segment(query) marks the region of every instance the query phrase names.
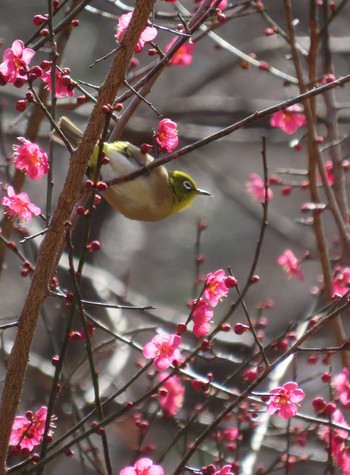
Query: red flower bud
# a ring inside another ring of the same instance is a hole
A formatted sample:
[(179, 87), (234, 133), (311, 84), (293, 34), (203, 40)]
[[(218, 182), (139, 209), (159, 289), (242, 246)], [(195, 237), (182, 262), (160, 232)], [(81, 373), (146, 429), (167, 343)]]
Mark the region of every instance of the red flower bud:
[(248, 331), (250, 328), (250, 326), (246, 324), (238, 323), (236, 323), (233, 328), (234, 333), (238, 335), (241, 335)]
[(41, 15), (35, 15), (33, 18), (33, 22), (36, 26), (40, 26), (47, 21), (47, 16)]
[(186, 324), (182, 323), (179, 323), (177, 326), (176, 334), (179, 335), (180, 335), (185, 332), (186, 332), (187, 328)]
[(228, 289), (235, 287), (237, 285), (238, 281), (235, 277), (231, 276), (229, 276), (225, 278), (224, 282), (227, 288), (230, 288)]

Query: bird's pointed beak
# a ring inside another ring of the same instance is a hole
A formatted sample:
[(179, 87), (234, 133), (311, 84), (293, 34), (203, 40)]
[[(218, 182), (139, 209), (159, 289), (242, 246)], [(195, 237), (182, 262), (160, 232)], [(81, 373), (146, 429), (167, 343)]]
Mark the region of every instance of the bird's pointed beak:
[(209, 192), (205, 190), (198, 188), (197, 187), (196, 192), (197, 194), (204, 195), (212, 197), (213, 195)]

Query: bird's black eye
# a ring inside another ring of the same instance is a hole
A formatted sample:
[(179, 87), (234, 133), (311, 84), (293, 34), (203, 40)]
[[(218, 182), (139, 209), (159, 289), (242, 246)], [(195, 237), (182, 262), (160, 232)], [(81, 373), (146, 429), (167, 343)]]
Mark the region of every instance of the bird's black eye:
[(183, 185), (188, 191), (193, 190), (193, 186), (191, 182), (187, 180), (186, 179), (183, 183)]

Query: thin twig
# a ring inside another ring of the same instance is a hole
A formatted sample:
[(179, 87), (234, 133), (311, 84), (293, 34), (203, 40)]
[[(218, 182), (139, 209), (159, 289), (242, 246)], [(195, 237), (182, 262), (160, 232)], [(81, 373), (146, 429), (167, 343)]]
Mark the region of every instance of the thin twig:
[(340, 86), (350, 81), (350, 74), (349, 74), (330, 83), (311, 90), (292, 98), (277, 104), (274, 106), (255, 112), (247, 117), (205, 138), (193, 143), (154, 161), (149, 164), (148, 165), (126, 175), (121, 176), (107, 182), (109, 186), (116, 184), (125, 182), (136, 178), (142, 174), (160, 166), (164, 165), (217, 140), (224, 137), (261, 119), (272, 114), (277, 111), (298, 103), (302, 102), (306, 99), (320, 94), (332, 88)]

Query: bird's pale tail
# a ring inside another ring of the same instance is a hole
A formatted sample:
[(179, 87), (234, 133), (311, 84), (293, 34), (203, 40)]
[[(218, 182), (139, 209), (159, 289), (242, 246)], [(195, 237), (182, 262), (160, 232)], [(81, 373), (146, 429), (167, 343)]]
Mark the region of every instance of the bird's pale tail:
[[(60, 129), (65, 136), (73, 147), (77, 147), (81, 140), (83, 133), (68, 117), (62, 116), (59, 120), (58, 125)], [(61, 138), (58, 134), (56, 130), (53, 130), (50, 135), (50, 136), (54, 141), (63, 145), (64, 144)]]

